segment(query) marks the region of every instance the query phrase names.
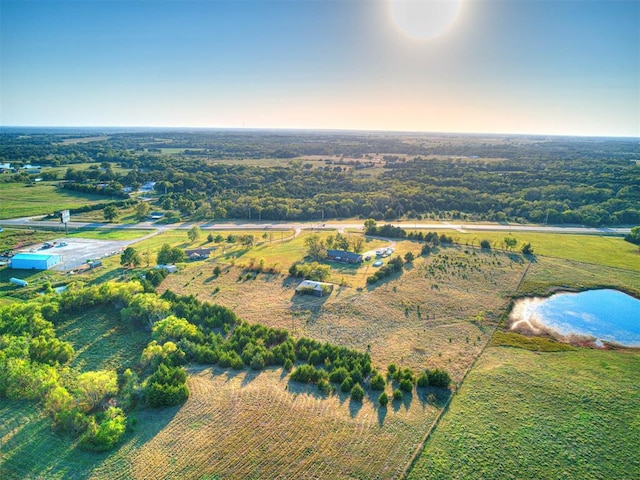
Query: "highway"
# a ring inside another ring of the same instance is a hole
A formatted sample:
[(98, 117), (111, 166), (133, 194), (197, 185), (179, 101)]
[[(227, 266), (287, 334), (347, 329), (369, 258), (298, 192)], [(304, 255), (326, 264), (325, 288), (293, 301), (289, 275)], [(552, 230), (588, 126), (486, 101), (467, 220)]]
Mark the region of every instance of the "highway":
[[(174, 229), (188, 229), (195, 225), (204, 230), (292, 230), (300, 231), (305, 229), (320, 230), (336, 230), (341, 231), (353, 229), (363, 230), (363, 221), (357, 222), (344, 221), (308, 222), (279, 222), (245, 221), (201, 222), (184, 222), (172, 224), (159, 224), (152, 222), (142, 222), (134, 224), (128, 224), (70, 221), (68, 225), (68, 230), (87, 229), (136, 229), (164, 231)], [(463, 233), (477, 231), (530, 232), (595, 235), (600, 236), (624, 236), (630, 232), (631, 227), (597, 227), (575, 226), (518, 224), (472, 223), (453, 223), (445, 221), (437, 222), (418, 222), (378, 222), (378, 224), (388, 223), (409, 230), (417, 229), (426, 230), (439, 230), (450, 229)], [(19, 228), (35, 228), (52, 229), (63, 231), (64, 227), (59, 220), (41, 220), (37, 217), (24, 217), (20, 218), (0, 220), (0, 226)]]

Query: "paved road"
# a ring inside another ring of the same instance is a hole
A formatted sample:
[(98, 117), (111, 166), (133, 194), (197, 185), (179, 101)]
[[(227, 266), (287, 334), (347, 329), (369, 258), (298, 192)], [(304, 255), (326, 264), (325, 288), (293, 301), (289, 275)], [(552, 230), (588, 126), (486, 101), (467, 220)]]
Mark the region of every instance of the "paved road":
[[(140, 229), (155, 230), (188, 229), (197, 224), (202, 230), (262, 230), (277, 229), (294, 230), (298, 232), (303, 229), (332, 230), (337, 230), (342, 232), (346, 229), (363, 229), (363, 222), (354, 223), (344, 222), (275, 222), (241, 221), (216, 223), (186, 222), (167, 225), (159, 225), (152, 222), (143, 222), (135, 224), (121, 224), (78, 222), (71, 222), (67, 225), (71, 231), (80, 228), (113, 229)], [(630, 232), (630, 227), (592, 227), (548, 225), (494, 224), (482, 224), (478, 223), (468, 224), (445, 222), (389, 222), (394, 225), (407, 229), (453, 229), (463, 233), (473, 231), (535, 232), (575, 234), (623, 236)], [(42, 221), (35, 218), (25, 217), (13, 219), (0, 220), (0, 226), (10, 227), (45, 228), (49, 229), (53, 228), (62, 229), (60, 221)]]

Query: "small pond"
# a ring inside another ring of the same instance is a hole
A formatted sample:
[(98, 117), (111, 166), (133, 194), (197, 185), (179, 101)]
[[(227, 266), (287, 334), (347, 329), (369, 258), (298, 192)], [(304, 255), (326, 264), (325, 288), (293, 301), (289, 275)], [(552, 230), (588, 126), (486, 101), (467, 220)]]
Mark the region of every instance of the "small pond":
[(640, 300), (616, 290), (608, 289), (602, 289), (575, 293), (557, 293), (548, 298), (528, 298), (517, 300), (510, 315), (511, 329), (538, 333), (547, 332), (564, 337), (573, 337), (594, 340), (599, 346), (604, 341), (631, 347), (640, 347)]

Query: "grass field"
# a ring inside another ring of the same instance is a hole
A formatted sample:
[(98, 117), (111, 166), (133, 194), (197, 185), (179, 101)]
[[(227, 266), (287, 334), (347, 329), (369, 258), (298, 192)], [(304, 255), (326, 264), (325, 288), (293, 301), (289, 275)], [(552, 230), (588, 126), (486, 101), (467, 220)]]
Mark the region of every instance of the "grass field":
[[(288, 266), (304, 257), (306, 232), (268, 230), (264, 240), (261, 231), (211, 231), (215, 235), (252, 233), (259, 244), (251, 248), (206, 242), (207, 231), (192, 244), (185, 230), (169, 230), (133, 245), (152, 259), (164, 242), (182, 248), (217, 247), (210, 261), (181, 263), (179, 273), (168, 275), (161, 287), (231, 307), (244, 320), (285, 328), (295, 334), (371, 352), (374, 366), (383, 369), (392, 362), (413, 368), (444, 367), (456, 383), (464, 380), (408, 477), (412, 478), (640, 478), (640, 465), (635, 450), (640, 441), (639, 403), (640, 353), (627, 351), (597, 351), (495, 330), (512, 294), (546, 293), (557, 287), (613, 286), (640, 295), (640, 272), (620, 238), (531, 234), (515, 235), (519, 241), (531, 241), (538, 256), (529, 266), (520, 254), (480, 251), (476, 245), (490, 234), (477, 234), (474, 248), (465, 245), (460, 232), (448, 232), (464, 243), (419, 258), (400, 273), (372, 286), (364, 282), (373, 269), (368, 261), (361, 268), (332, 264), (335, 291), (327, 298), (293, 295), (297, 280), (287, 278)], [(145, 478), (401, 478), (449, 396), (428, 399), (423, 390), (380, 410), (369, 392), (363, 404), (353, 404), (346, 395), (323, 396), (315, 387), (291, 383), (281, 369), (235, 372), (192, 364), (189, 368), (190, 399), (181, 407), (134, 412), (139, 422), (118, 449), (106, 454), (85, 453), (75, 448), (74, 441), (53, 435), (50, 421), (36, 404), (3, 400), (0, 404), (0, 478)], [(77, 353), (71, 369), (119, 368), (136, 362), (149, 334), (129, 329), (106, 313), (89, 312), (60, 324), (58, 336), (73, 343)], [(121, 275), (118, 256), (104, 259), (105, 266), (77, 277), (93, 284)], [(262, 259), (267, 267), (277, 264), (281, 274), (259, 274), (252, 280), (246, 278), (245, 267)], [(123, 239), (112, 235), (145, 235), (141, 231), (109, 230), (89, 232), (90, 238)], [(395, 254), (419, 253), (420, 243), (398, 240)], [(366, 251), (390, 244), (387, 240), (368, 240)], [(32, 278), (43, 284), (52, 273), (42, 271)], [(212, 275), (215, 264), (223, 267), (221, 276)], [(573, 261), (570, 256), (589, 257), (590, 262)], [(495, 232), (495, 243), (506, 235)]]
[(475, 478), (490, 479), (553, 479), (570, 478), (593, 479), (611, 478), (624, 479), (640, 478), (640, 459), (637, 448), (640, 443), (640, 417), (637, 412), (640, 401), (640, 353), (618, 352), (581, 349), (575, 351), (538, 354), (530, 351), (505, 347), (490, 347), (485, 351), (453, 400), (449, 410), (435, 430), (410, 474), (409, 479)]
[(621, 289), (640, 298), (640, 272), (636, 270), (610, 267), (591, 263), (584, 263), (571, 260), (546, 257), (538, 257), (536, 262), (532, 263), (519, 290), (519, 294), (534, 295), (548, 294), (554, 287), (567, 287), (577, 289), (583, 289), (609, 287)]
[(25, 229), (5, 228), (0, 234), (0, 253), (9, 250), (18, 249), (33, 244), (55, 238), (56, 234), (55, 232)]
[[(76, 439), (53, 433), (51, 419), (44, 411), (41, 405), (25, 401), (9, 401), (3, 398), (0, 404), (0, 478), (7, 480), (33, 478), (85, 479), (91, 476), (94, 469), (112, 465), (108, 458), (119, 451), (103, 454), (86, 452), (76, 448)], [(117, 313), (100, 310), (92, 310), (76, 316), (70, 316), (56, 326), (58, 338), (71, 343), (75, 350), (75, 355), (69, 366), (72, 371), (79, 372), (102, 369), (115, 370), (130, 367), (139, 360), (141, 352), (151, 338), (149, 333), (119, 320)], [(122, 478), (114, 468), (113, 474), (105, 477), (98, 474), (98, 478)], [(155, 428), (159, 426), (150, 417), (145, 428)]]
[(112, 370), (129, 368), (139, 361), (141, 352), (150, 340), (150, 333), (143, 331), (140, 327), (129, 322), (121, 321), (117, 312), (106, 312), (102, 310), (93, 310), (76, 316), (70, 317), (56, 327), (57, 335), (61, 340), (69, 342), (73, 345), (76, 354), (68, 367), (82, 372), (92, 370)]
[(445, 232), (451, 235), (456, 242), (478, 246), (481, 241), (486, 239), (492, 243), (493, 247), (502, 249), (504, 238), (510, 236), (519, 242), (516, 251), (520, 251), (522, 243), (531, 243), (537, 256), (552, 257), (600, 265), (627, 269), (640, 272), (640, 252), (637, 246), (624, 241), (622, 237), (540, 233), (516, 232), (512, 234), (504, 232), (473, 232), (463, 233), (453, 230)]
[[(246, 280), (239, 265), (252, 257), (261, 258), (252, 250), (236, 260), (235, 265), (223, 264), (223, 273), (217, 278), (212, 274), (214, 262), (195, 262), (166, 278), (161, 287), (180, 293), (197, 295), (200, 299), (219, 303), (232, 309), (249, 322), (290, 329), (296, 334), (364, 350), (370, 349), (374, 364), (382, 368), (395, 361), (414, 368), (437, 366), (446, 367), (458, 381), (490, 337), (495, 323), (500, 317), (525, 267), (524, 263), (515, 262), (506, 254), (484, 254), (457, 247), (442, 250), (426, 259), (418, 259), (402, 273), (370, 287), (338, 286), (328, 298), (294, 295), (294, 288), (300, 280), (288, 279), (284, 268), (282, 274), (261, 274), (254, 280)], [(413, 242), (397, 242), (397, 251), (414, 247)], [(440, 270), (446, 255), (448, 263)], [(362, 273), (371, 267), (361, 266)]]
[(68, 209), (107, 201), (110, 197), (83, 193), (60, 189), (53, 183), (44, 182), (32, 187), (27, 187), (22, 183), (0, 183), (0, 218), (4, 219), (47, 214), (57, 210)]
[(69, 237), (74, 237), (101, 240), (132, 240), (143, 237), (153, 232), (149, 230), (121, 229), (117, 228), (115, 229), (81, 229), (73, 231), (68, 234)]

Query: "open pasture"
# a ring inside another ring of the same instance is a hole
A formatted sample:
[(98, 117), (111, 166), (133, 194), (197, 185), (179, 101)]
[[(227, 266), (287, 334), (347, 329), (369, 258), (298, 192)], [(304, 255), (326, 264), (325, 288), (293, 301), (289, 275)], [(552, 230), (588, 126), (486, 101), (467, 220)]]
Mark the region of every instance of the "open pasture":
[(5, 219), (48, 214), (58, 210), (69, 209), (107, 201), (108, 197), (97, 195), (77, 192), (69, 190), (59, 189), (55, 183), (42, 182), (32, 186), (27, 186), (23, 183), (0, 183), (0, 219)]
[(448, 411), (432, 434), (409, 475), (408, 479), (475, 478), (491, 479), (640, 478), (640, 468), (637, 447), (640, 443), (640, 425), (638, 413), (640, 374), (640, 354), (633, 352), (608, 351), (581, 349), (565, 352), (543, 353), (508, 347), (489, 347), (480, 358), (451, 403)]
[(519, 244), (513, 250), (519, 252), (525, 243), (531, 243), (536, 256), (552, 257), (612, 267), (623, 268), (640, 272), (640, 252), (637, 246), (625, 241), (622, 237), (566, 234), (556, 233), (516, 232), (511, 233), (503, 232), (480, 231), (463, 233), (455, 230), (448, 230), (446, 234), (452, 236), (456, 243), (479, 246), (481, 240), (488, 240), (494, 249), (503, 249), (505, 237), (515, 238)]
[(573, 260), (548, 257), (538, 257), (535, 262), (531, 263), (526, 276), (520, 286), (518, 294), (541, 295), (548, 294), (551, 290), (559, 288), (583, 289), (596, 288), (614, 288), (621, 289), (640, 298), (640, 272), (636, 270), (619, 268), (589, 263), (578, 262)]
[[(139, 418), (142, 427), (156, 424), (164, 425), (146, 443), (139, 445), (134, 439), (119, 450), (118, 457), (128, 459), (120, 476), (135, 478), (202, 478), (206, 475), (232, 479), (259, 478), (398, 478), (420, 442), (421, 435), (435, 418), (437, 408), (414, 395), (401, 402), (390, 403), (387, 408), (377, 409), (369, 399), (355, 405), (343, 394), (326, 397), (318, 394), (314, 387), (291, 384), (279, 369), (270, 369), (259, 374), (252, 372), (227, 373), (218, 369), (195, 367), (190, 370), (189, 385), (191, 394), (186, 404), (177, 411), (168, 408), (157, 422), (143, 417), (156, 412), (142, 412)], [(113, 478), (111, 467), (100, 472)], [(119, 464), (114, 457), (112, 466)]]
[(427, 258), (418, 259), (401, 273), (372, 286), (361, 288), (337, 285), (330, 297), (296, 296), (293, 290), (300, 280), (287, 278), (286, 274), (258, 274), (256, 279), (248, 280), (239, 265), (245, 257), (238, 258), (235, 265), (222, 265), (222, 273), (215, 278), (212, 263), (193, 263), (186, 269), (165, 279), (160, 288), (183, 294), (194, 294), (202, 300), (216, 302), (231, 308), (246, 321), (289, 329), (296, 335), (305, 336), (370, 352), (375, 366), (384, 369), (390, 363), (399, 363), (415, 369), (439, 366), (449, 370), (455, 381), (459, 380), (490, 337), (525, 267), (524, 263), (514, 261), (506, 254), (486, 254), (456, 247), (443, 249)]

